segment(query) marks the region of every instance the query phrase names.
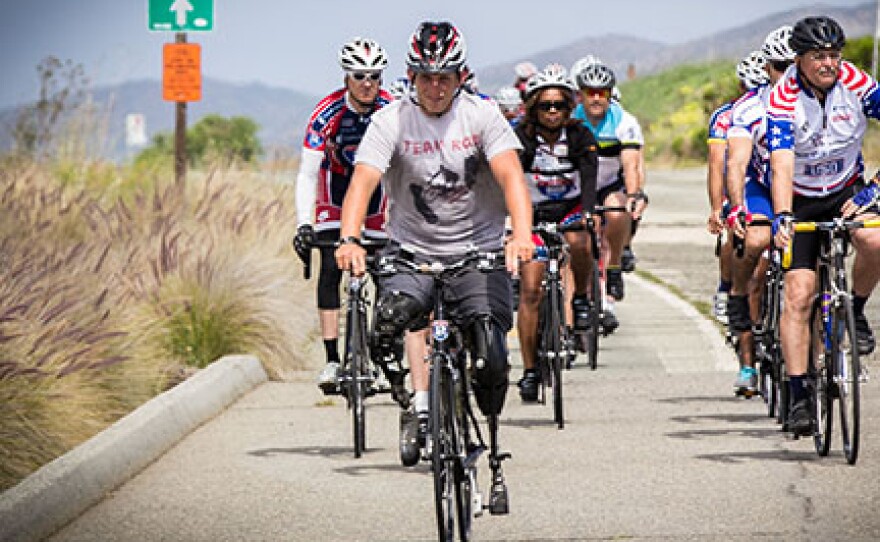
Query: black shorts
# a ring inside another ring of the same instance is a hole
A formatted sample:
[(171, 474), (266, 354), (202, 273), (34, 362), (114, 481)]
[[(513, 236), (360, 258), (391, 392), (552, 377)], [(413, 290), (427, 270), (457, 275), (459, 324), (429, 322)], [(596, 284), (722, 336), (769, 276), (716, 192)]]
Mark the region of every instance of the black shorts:
[[(856, 182), (847, 186), (838, 192), (824, 197), (817, 198), (795, 195), (793, 201), (793, 213), (795, 221), (828, 221), (840, 216), (840, 210), (843, 204), (851, 198), (865, 186), (863, 178), (859, 178)], [(818, 261), (820, 237), (820, 232), (799, 232), (794, 234), (792, 249), (792, 259), (789, 269), (815, 269)]]
[(604, 205), (605, 200), (611, 193), (620, 192), (625, 192), (626, 190), (624, 181), (620, 178), (619, 180), (597, 191), (597, 195), (596, 200), (597, 205)]
[[(335, 248), (329, 247), (320, 247), (320, 269), (317, 290), (317, 307), (321, 310), (335, 310), (341, 307), (340, 285), (343, 272), (338, 268), (335, 257)], [(331, 229), (316, 232), (316, 236), (319, 241), (338, 241), (340, 233), (340, 229)], [(370, 249), (371, 253), (376, 249)]]
[[(512, 289), (510, 276), (506, 270), (501, 269), (486, 273), (476, 270), (472, 270), (454, 278), (447, 283), (444, 300), (449, 311), (448, 318), (463, 327), (468, 326), (476, 317), (490, 315), (505, 332), (512, 327), (513, 318), (512, 307)], [(413, 297), (418, 303), (426, 318), (420, 319), (422, 326), (427, 323), (427, 316), (433, 308), (433, 280), (431, 276), (402, 271), (391, 276), (377, 278), (378, 287), (384, 292), (399, 292)], [(413, 262), (440, 261), (446, 263), (451, 263), (459, 260), (460, 256), (430, 259), (412, 255)], [(392, 242), (382, 250), (383, 254), (392, 255), (401, 251), (400, 246)]]
[(580, 197), (571, 199), (552, 201), (546, 201), (535, 204), (533, 208), (533, 224), (546, 223), (560, 223), (577, 209), (581, 202)]

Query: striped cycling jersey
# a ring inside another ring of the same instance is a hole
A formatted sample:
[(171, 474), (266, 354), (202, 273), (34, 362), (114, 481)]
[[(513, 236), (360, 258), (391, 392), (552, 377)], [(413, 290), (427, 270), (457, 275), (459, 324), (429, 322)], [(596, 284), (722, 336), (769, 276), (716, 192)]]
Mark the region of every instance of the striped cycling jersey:
[(732, 100), (723, 104), (712, 113), (709, 121), (707, 143), (726, 143), (728, 130), (730, 126), (732, 108), (735, 100)]
[[(344, 87), (332, 93), (319, 102), (309, 119), (303, 143), (303, 153), (322, 153), (322, 158), (318, 175), (315, 197), (315, 230), (339, 229), (342, 203), (353, 173), (355, 153), (370, 122), (372, 113), (391, 102), (394, 98), (386, 90), (380, 90), (374, 110), (361, 115), (349, 105)], [(384, 230), (385, 198), (381, 185), (374, 193), (368, 207), (364, 228), (374, 233)]]
[(854, 178), (861, 175), (864, 169), (861, 148), (868, 117), (880, 118), (880, 93), (874, 79), (848, 61), (842, 61), (838, 81), (827, 93), (823, 105), (808, 87), (795, 65), (789, 67), (770, 93), (767, 112), (768, 147), (771, 153), (778, 150), (790, 150), (794, 152), (795, 163), (793, 189), (796, 194), (811, 197), (820, 197), (840, 191)]
[(554, 144), (547, 143), (541, 135), (537, 134), (538, 143), (532, 164), (524, 173), (527, 186), (529, 190), (533, 205), (551, 201), (579, 199), (581, 192), (580, 172), (569, 159), (569, 147), (567, 130), (563, 129), (560, 134), (558, 141)]
[(731, 114), (731, 124), (727, 134), (728, 139), (740, 137), (751, 139), (752, 143), (752, 151), (746, 172), (746, 182), (759, 182), (769, 188), (770, 184), (769, 165), (769, 151), (767, 147), (766, 130), (766, 110), (771, 88), (767, 85), (761, 85), (748, 91), (734, 102)]
[(573, 114), (575, 118), (582, 121), (583, 125), (590, 129), (598, 143), (598, 156), (597, 189), (601, 189), (611, 185), (622, 179), (622, 166), (620, 158), (620, 154), (623, 149), (640, 149), (644, 144), (644, 140), (640, 126), (635, 117), (626, 111), (617, 103), (611, 103), (605, 115), (598, 126), (594, 126), (587, 118), (586, 113), (582, 104), (578, 104)]

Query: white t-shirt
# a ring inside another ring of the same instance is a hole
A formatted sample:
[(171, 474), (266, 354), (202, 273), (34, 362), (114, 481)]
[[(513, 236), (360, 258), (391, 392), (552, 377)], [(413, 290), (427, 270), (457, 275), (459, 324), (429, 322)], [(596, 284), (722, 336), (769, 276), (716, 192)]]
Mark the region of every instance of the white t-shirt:
[(433, 256), (459, 256), (470, 250), (497, 250), (503, 246), (507, 210), (501, 188), (491, 172), (488, 161), (502, 152), (521, 148), (518, 139), (496, 106), (490, 102), (461, 91), (448, 112), (439, 117), (427, 116), (412, 100), (399, 100), (375, 113), (357, 151), (355, 163), (372, 165), (383, 173), (382, 182), (387, 194), (389, 211), (386, 230), (390, 238), (416, 253)]

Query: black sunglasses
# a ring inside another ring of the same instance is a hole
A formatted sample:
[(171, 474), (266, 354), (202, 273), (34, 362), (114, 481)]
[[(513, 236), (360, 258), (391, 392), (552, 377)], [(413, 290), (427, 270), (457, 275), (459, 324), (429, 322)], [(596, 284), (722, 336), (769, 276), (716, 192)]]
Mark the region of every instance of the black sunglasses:
[(367, 78), (373, 81), (379, 81), (383, 75), (378, 72), (372, 72), (368, 73), (362, 72), (355, 72), (350, 74), (353, 79), (357, 81), (362, 81)]
[(566, 111), (570, 110), (570, 106), (568, 102), (564, 101), (543, 101), (537, 103), (536, 106), (540, 111), (548, 112), (554, 109), (561, 111)]
[(784, 72), (794, 61), (784, 61), (773, 60), (769, 62), (775, 71)]

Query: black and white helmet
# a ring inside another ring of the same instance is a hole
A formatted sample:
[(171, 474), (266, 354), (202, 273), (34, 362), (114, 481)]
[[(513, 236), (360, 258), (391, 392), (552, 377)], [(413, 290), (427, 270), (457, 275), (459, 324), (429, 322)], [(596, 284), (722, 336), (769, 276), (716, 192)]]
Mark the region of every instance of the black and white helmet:
[(357, 37), (342, 46), (339, 53), (339, 63), (343, 70), (352, 72), (356, 71), (360, 72), (365, 71), (382, 71), (387, 67), (388, 61), (387, 55), (384, 49), (374, 40)]
[(612, 89), (616, 84), (616, 78), (613, 71), (607, 66), (601, 63), (594, 63), (584, 66), (580, 72), (574, 75), (577, 86), (582, 89), (587, 88), (605, 88)]
[(569, 71), (572, 78), (576, 78), (579, 73), (585, 69), (585, 68), (594, 64), (602, 64), (602, 60), (593, 55), (586, 55), (573, 63)]
[(767, 83), (769, 80), (767, 73), (764, 68), (766, 60), (760, 51), (753, 51), (741, 60), (736, 69), (737, 76), (743, 85), (750, 90), (759, 86)]
[(417, 73), (433, 73), (458, 72), (466, 63), (467, 52), (465, 40), (456, 27), (447, 22), (422, 22), (410, 38), (406, 61), (408, 68)]
[(798, 54), (803, 54), (810, 50), (819, 50), (828, 49), (841, 50), (846, 43), (845, 34), (840, 25), (832, 18), (824, 16), (807, 17), (798, 21), (793, 28), (790, 41), (791, 48)]
[(548, 88), (558, 88), (572, 95), (577, 91), (575, 87), (568, 76), (566, 68), (559, 64), (550, 64), (529, 79), (526, 85), (525, 94), (527, 100), (533, 96), (539, 91)]
[(792, 27), (788, 25), (784, 25), (769, 33), (766, 38), (762, 46), (761, 52), (766, 61), (775, 62), (780, 62), (793, 61), (796, 54), (790, 45), (790, 39), (792, 35)]

